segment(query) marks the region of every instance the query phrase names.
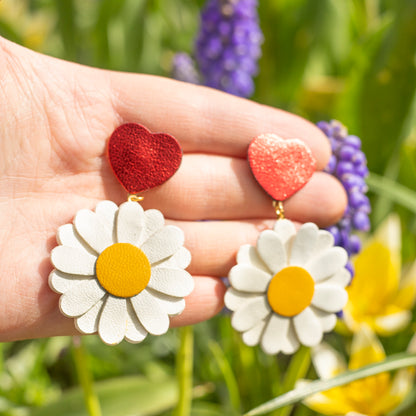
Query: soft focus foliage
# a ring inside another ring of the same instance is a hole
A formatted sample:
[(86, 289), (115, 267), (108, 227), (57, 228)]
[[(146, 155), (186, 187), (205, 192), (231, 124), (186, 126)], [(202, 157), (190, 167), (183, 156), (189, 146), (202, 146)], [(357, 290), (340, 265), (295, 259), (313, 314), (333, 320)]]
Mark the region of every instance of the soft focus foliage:
[[(377, 416), (384, 415), (398, 406), (411, 389), (414, 377), (413, 370), (403, 369), (396, 373), (393, 378), (387, 373), (383, 373), (354, 382), (341, 387), (334, 388), (322, 393), (310, 396), (304, 403), (309, 407), (324, 415), (348, 415), (357, 414)], [(386, 356), (382, 345), (370, 328), (364, 325), (353, 337), (348, 368), (354, 370), (366, 365), (384, 360)], [(345, 371), (347, 366), (342, 357), (328, 345), (322, 344), (312, 351), (312, 359), (314, 367), (321, 379), (327, 379)]]
[[(412, 0), (278, 0), (259, 2), (259, 19), (264, 38), (253, 100), (295, 112), (313, 121), (337, 119), (347, 126), (349, 133), (359, 136), (368, 159), (370, 196), (373, 207), (371, 223), (377, 226), (393, 211), (401, 218), (400, 246), (394, 253), (394, 285), (416, 257), (416, 103), (415, 99), (416, 83), (416, 2)], [(170, 76), (173, 56), (179, 51), (192, 53), (198, 30), (200, 9), (205, 2), (188, 0), (0, 0), (0, 34), (27, 47), (65, 59), (103, 68)], [(192, 416), (236, 415), (293, 388), (298, 377), (316, 378), (305, 350), (293, 357), (268, 357), (256, 348), (245, 347), (231, 329), (228, 316), (220, 316), (209, 322), (195, 326), (195, 356)], [(87, 352), (85, 370), (92, 378), (105, 415), (171, 415), (178, 398), (175, 370), (175, 359), (180, 343), (177, 329), (161, 337), (154, 337), (137, 346), (123, 343), (116, 347), (105, 346), (95, 337), (85, 337), (82, 342)], [(7, 416), (48, 415), (86, 415), (73, 358), (77, 351), (68, 337), (0, 344), (0, 414)], [(397, 290), (395, 300), (406, 305), (408, 325), (391, 337), (384, 336), (377, 342), (387, 355), (405, 351), (416, 327), (413, 303)], [(351, 336), (332, 333), (325, 340), (351, 363)], [(416, 413), (416, 390), (413, 390), (392, 415), (404, 416)], [(293, 408), (293, 415), (305, 416), (318, 414), (301, 404)], [(381, 285), (371, 271), (362, 275), (366, 285)], [(288, 415), (291, 408), (270, 412), (274, 416)], [(365, 265), (374, 262), (366, 253), (361, 261)], [(362, 269), (357, 258), (356, 268)]]

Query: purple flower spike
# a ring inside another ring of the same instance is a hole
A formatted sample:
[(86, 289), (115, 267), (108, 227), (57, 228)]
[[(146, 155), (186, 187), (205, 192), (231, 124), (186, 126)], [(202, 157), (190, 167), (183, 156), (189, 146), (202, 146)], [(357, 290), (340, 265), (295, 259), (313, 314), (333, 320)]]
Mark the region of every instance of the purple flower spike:
[(174, 57), (172, 63), (172, 77), (178, 80), (190, 83), (196, 84), (200, 84), (200, 78), (194, 62), (192, 58), (186, 53), (177, 53)]
[[(329, 138), (333, 154), (325, 170), (339, 179), (346, 191), (348, 196), (348, 205), (343, 217), (337, 224), (332, 226), (328, 229), (334, 237), (336, 245), (344, 247), (350, 256), (357, 254), (361, 248), (361, 243), (358, 236), (351, 234), (355, 231), (360, 231), (364, 232), (369, 231), (370, 225), (369, 214), (371, 210), (369, 199), (365, 194), (367, 191), (367, 186), (365, 180), (368, 174), (367, 162), (365, 154), (361, 151), (361, 140), (356, 135), (348, 135), (347, 129), (339, 121), (333, 120), (329, 122), (321, 121), (316, 124)], [(353, 275), (353, 266), (349, 260), (347, 267)]]
[(201, 14), (201, 26), (195, 47), (195, 55), (203, 80), (203, 84), (242, 97), (250, 97), (254, 91), (253, 77), (257, 74), (257, 62), (261, 54), (261, 44), (264, 39), (258, 23), (257, 0), (208, 0)]

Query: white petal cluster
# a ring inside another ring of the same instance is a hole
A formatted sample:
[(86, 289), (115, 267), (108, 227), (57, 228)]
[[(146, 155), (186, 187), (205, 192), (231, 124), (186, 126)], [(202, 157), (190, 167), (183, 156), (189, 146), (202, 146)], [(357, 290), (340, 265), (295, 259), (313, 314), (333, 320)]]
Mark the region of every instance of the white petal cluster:
[[(168, 330), (170, 322), (169, 316), (180, 314), (184, 310), (185, 304), (183, 297), (189, 295), (193, 289), (194, 285), (191, 275), (184, 270), (189, 264), (191, 257), (189, 251), (183, 247), (184, 237), (182, 230), (176, 227), (165, 225), (163, 216), (157, 209), (144, 211), (138, 203), (129, 201), (119, 206), (110, 201), (101, 201), (94, 211), (82, 210), (77, 213), (73, 224), (67, 224), (59, 228), (57, 238), (59, 246), (52, 250), (51, 259), (55, 268), (50, 275), (49, 282), (51, 288), (62, 295), (60, 299), (60, 309), (66, 316), (75, 318), (75, 323), (79, 331), (86, 334), (97, 333), (106, 344), (116, 344), (125, 339), (134, 344), (143, 341), (148, 333), (155, 335), (163, 334)], [(112, 295), (101, 286), (96, 275), (96, 262), (101, 253), (107, 248), (117, 243), (128, 243), (140, 248), (149, 261), (151, 269), (150, 279), (146, 287), (139, 293), (131, 297), (120, 297)]]
[[(336, 323), (336, 314), (345, 306), (348, 297), (345, 288), (350, 280), (350, 275), (345, 267), (348, 255), (342, 247), (335, 247), (332, 235), (324, 230), (319, 230), (314, 223), (305, 223), (297, 232), (291, 220), (277, 220), (273, 230), (263, 231), (259, 236), (256, 247), (245, 245), (240, 248), (237, 258), (237, 265), (232, 268), (229, 275), (230, 287), (225, 294), (225, 304), (232, 312), (232, 327), (242, 333), (243, 341), (250, 346), (259, 344), (266, 354), (275, 354), (279, 352), (292, 355), (301, 345), (314, 346), (320, 343), (324, 333), (332, 330)], [(269, 304), (267, 293), (272, 278), (283, 269), (292, 266), (301, 267), (309, 273), (314, 283), (314, 291), (310, 305), (294, 316), (283, 316), (275, 312)]]

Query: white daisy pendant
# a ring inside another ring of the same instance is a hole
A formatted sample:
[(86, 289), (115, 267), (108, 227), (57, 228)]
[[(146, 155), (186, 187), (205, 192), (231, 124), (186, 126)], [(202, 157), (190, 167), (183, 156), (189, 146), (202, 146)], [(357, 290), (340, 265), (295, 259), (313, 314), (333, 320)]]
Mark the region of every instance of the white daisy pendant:
[(55, 269), (50, 273), (49, 286), (60, 295), (60, 309), (66, 317), (74, 318), (77, 329), (84, 334), (98, 333), (103, 342), (110, 345), (118, 344), (124, 339), (132, 343), (138, 343), (144, 340), (148, 334), (157, 335), (163, 334), (168, 330), (171, 316), (180, 314), (185, 308), (185, 297), (192, 292), (194, 285), (193, 278), (185, 269), (191, 261), (190, 251), (183, 247), (184, 239), (183, 231), (175, 226), (165, 225), (164, 218), (160, 211), (153, 209), (144, 211), (139, 203), (128, 201), (119, 206), (110, 201), (101, 201), (96, 207), (95, 211), (81, 210), (76, 214), (73, 224), (66, 224), (59, 228), (57, 235), (58, 246), (51, 252), (51, 259)]
[(342, 310), (348, 298), (345, 288), (350, 283), (350, 274), (345, 267), (348, 257), (344, 248), (334, 246), (333, 236), (327, 231), (321, 230), (313, 223), (303, 224), (297, 232), (294, 224), (285, 218), (276, 222), (273, 230), (263, 231), (259, 236), (256, 246), (245, 245), (240, 248), (237, 257), (237, 263), (229, 273), (230, 286), (225, 294), (225, 305), (233, 312), (231, 322), (234, 329), (242, 333), (242, 340), (249, 346), (259, 345), (266, 354), (293, 354), (301, 344), (310, 347), (318, 345), (321, 341), (324, 333), (332, 330), (337, 322), (336, 313)]

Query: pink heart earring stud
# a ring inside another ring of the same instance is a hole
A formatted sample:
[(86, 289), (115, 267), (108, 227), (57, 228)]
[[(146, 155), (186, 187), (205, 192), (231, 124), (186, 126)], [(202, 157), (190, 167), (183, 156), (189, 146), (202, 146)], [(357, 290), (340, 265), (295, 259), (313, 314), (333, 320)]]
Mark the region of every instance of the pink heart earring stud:
[(118, 206), (113, 201), (100, 201), (94, 211), (87, 209), (80, 210), (75, 216), (73, 223), (63, 225), (58, 229), (57, 236), (58, 246), (52, 250), (51, 259), (54, 268), (49, 277), (49, 286), (60, 295), (60, 310), (67, 317), (74, 318), (76, 327), (83, 335), (97, 332), (104, 342), (111, 345), (120, 343), (123, 339), (133, 343), (142, 342), (148, 334), (161, 335), (168, 330), (170, 322), (169, 317), (181, 313), (185, 306), (184, 297), (190, 294), (194, 285), (191, 275), (185, 271), (191, 260), (189, 251), (183, 246), (184, 234), (179, 228), (165, 224), (163, 214), (154, 208), (144, 211), (139, 202), (143, 197), (137, 194), (162, 184), (172, 176), (179, 167), (182, 157), (182, 150), (176, 139), (167, 134), (153, 134), (139, 124), (129, 123), (118, 127), (111, 136), (108, 145), (108, 159), (116, 177), (129, 194), (128, 201)]
[(348, 257), (346, 251), (340, 247), (334, 247), (334, 239), (328, 231), (319, 229), (314, 223), (305, 223), (298, 230), (290, 220), (284, 218), (283, 202), (306, 184), (315, 170), (316, 163), (310, 150), (303, 142), (297, 139), (285, 140), (274, 134), (263, 134), (253, 139), (248, 149), (248, 160), (253, 174), (260, 186), (272, 197), (278, 218), (272, 230), (266, 230), (260, 233), (256, 246), (244, 245), (239, 249), (237, 256), (237, 264), (230, 270), (229, 277), (230, 286), (225, 294), (225, 304), (232, 312), (231, 323), (234, 329), (241, 333), (243, 341), (250, 346), (260, 345), (266, 354), (293, 354), (301, 345), (314, 346), (320, 343), (324, 333), (332, 330), (336, 323), (336, 315), (347, 303), (347, 293), (344, 288), (350, 282), (350, 274), (345, 267)]

